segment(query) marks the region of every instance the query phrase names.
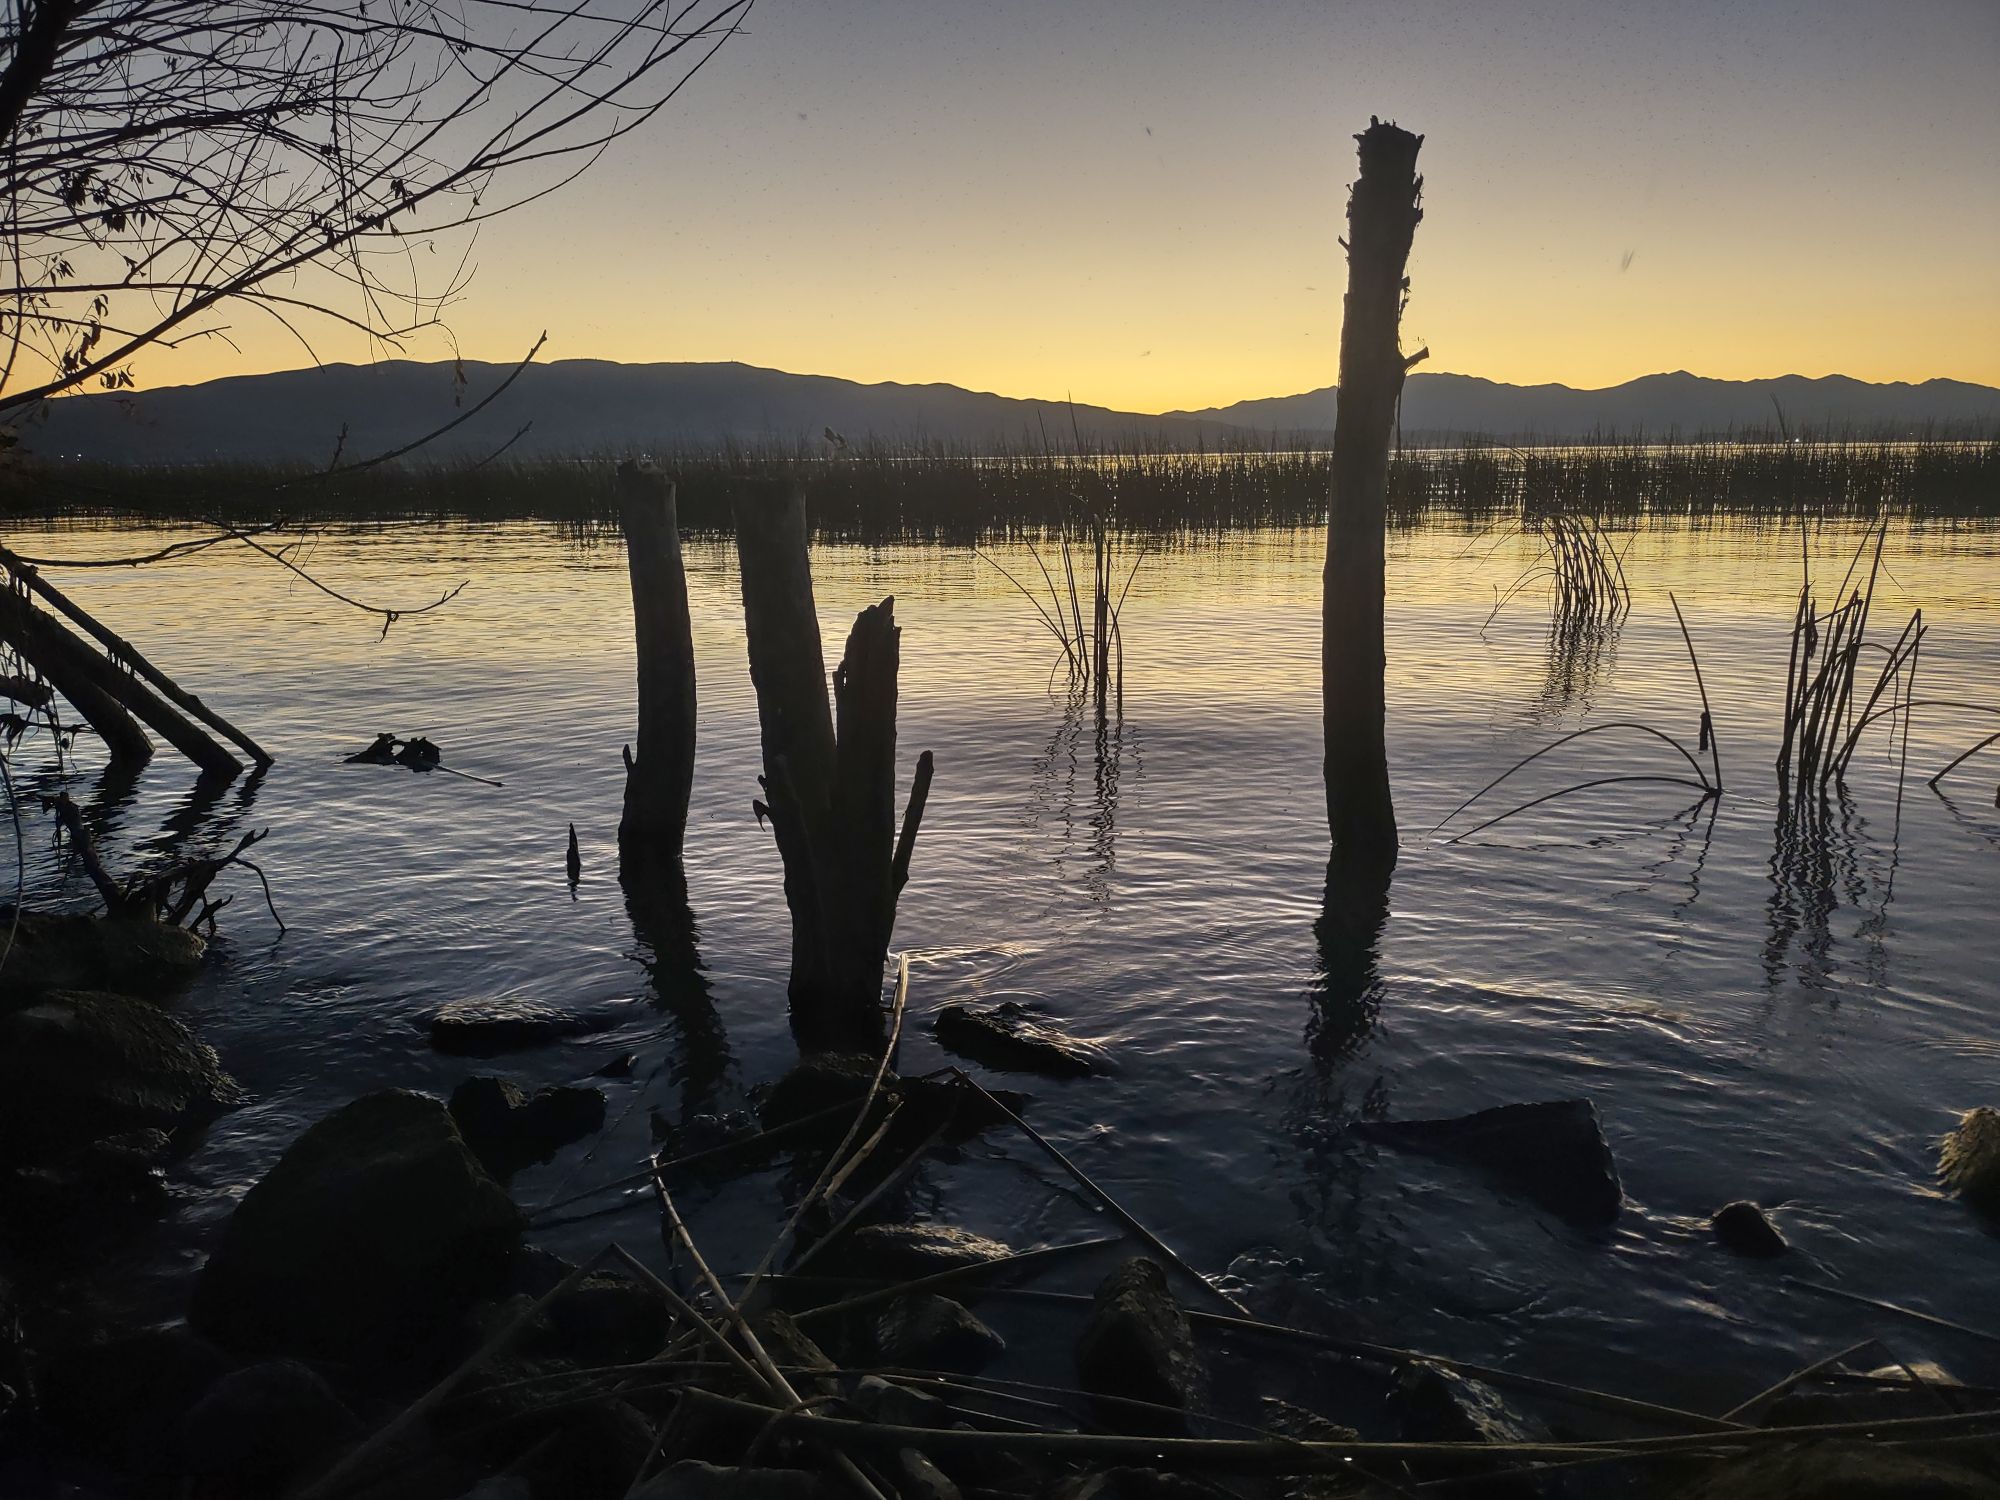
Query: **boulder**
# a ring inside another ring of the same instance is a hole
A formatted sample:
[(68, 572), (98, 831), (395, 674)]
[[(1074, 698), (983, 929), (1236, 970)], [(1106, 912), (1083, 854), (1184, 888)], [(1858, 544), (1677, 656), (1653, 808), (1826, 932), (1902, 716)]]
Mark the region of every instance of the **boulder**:
[(1944, 1184), (1972, 1206), (1985, 1212), (2000, 1214), (2000, 1112), (1983, 1105), (1964, 1114), (1956, 1128), (1942, 1140), (1939, 1157), (1939, 1175)]
[(1585, 1098), (1504, 1105), (1460, 1117), (1403, 1121), (1362, 1121), (1352, 1128), (1365, 1138), (1469, 1163), (1567, 1221), (1585, 1226), (1606, 1225), (1616, 1219), (1623, 1201), (1617, 1168), (1593, 1104)]
[(848, 1400), (852, 1408), (863, 1419), (887, 1426), (944, 1428), (950, 1426), (953, 1420), (949, 1406), (940, 1397), (869, 1374), (857, 1382)]
[(17, 928), (12, 906), (0, 906), (0, 936), (13, 927), (13, 942), (0, 969), (0, 1007), (25, 997), (56, 991), (94, 991), (148, 997), (163, 996), (187, 981), (200, 966), (207, 944), (192, 931), (149, 920), (21, 910)]
[(250, 1353), (290, 1353), (361, 1362), (407, 1352), (460, 1318), (472, 1301), (502, 1289), (523, 1225), (522, 1213), (473, 1158), (440, 1100), (391, 1089), (359, 1098), (306, 1130), (240, 1202), (197, 1282), (190, 1315), (194, 1325), (220, 1344)]
[(573, 1038), (602, 1032), (618, 1024), (618, 1018), (609, 1014), (577, 1011), (519, 998), (452, 1001), (433, 1014), (428, 1024), (432, 1047), (446, 1054), (485, 1057), (538, 1047)]
[(1167, 1436), (1184, 1436), (1187, 1432), (1186, 1413), (1194, 1406), (1201, 1373), (1187, 1316), (1170, 1294), (1163, 1267), (1143, 1257), (1132, 1257), (1113, 1270), (1097, 1288), (1091, 1315), (1075, 1350), (1080, 1387), (1097, 1397), (1100, 1415), (1113, 1429)]
[(1739, 1200), (1725, 1205), (1713, 1215), (1710, 1222), (1717, 1241), (1732, 1253), (1753, 1258), (1771, 1258), (1783, 1254), (1790, 1245), (1758, 1204), (1745, 1200)]
[[(1271, 1435), (1300, 1442), (1349, 1443), (1360, 1440), (1358, 1432), (1310, 1410), (1276, 1397), (1266, 1396), (1261, 1399), (1262, 1428)], [(1337, 1471), (1308, 1473), (1284, 1476), (1277, 1481), (1282, 1500), (1356, 1500), (1352, 1476)]]
[(180, 1464), (179, 1432), (188, 1411), (232, 1366), (227, 1356), (184, 1326), (126, 1332), (104, 1341), (61, 1345), (43, 1350), (35, 1375), (40, 1412), (47, 1425), (75, 1450), (94, 1453), (137, 1474), (157, 1475), (174, 1471)]
[(501, 1178), (529, 1164), (551, 1159), (561, 1147), (603, 1128), (607, 1103), (602, 1092), (594, 1088), (546, 1087), (529, 1096), (515, 1084), (495, 1077), (481, 1076), (468, 1079), (453, 1092), (448, 1106), (463, 1138), (485, 1168)]
[(170, 1131), (207, 1120), (242, 1102), (242, 1090), (220, 1067), (216, 1054), (175, 1018), (147, 1002), (107, 993), (50, 993), (0, 1016), (0, 1158), (12, 1163), (53, 1161), (96, 1141), (134, 1131)]
[(631, 1493), (630, 1500), (828, 1500), (837, 1492), (812, 1471), (782, 1468), (743, 1468), (713, 1465), (694, 1460), (683, 1460), (668, 1467)]
[(1961, 1467), (1944, 1458), (1870, 1442), (1825, 1441), (1758, 1450), (1713, 1464), (1700, 1478), (1676, 1493), (1680, 1500), (1996, 1500), (2000, 1487), (1989, 1477)]
[[(518, 1337), (517, 1348), (527, 1357), (564, 1359), (583, 1366), (637, 1363), (656, 1355), (665, 1343), (673, 1321), (666, 1305), (653, 1290), (628, 1277), (610, 1272), (591, 1272), (548, 1305)], [(561, 1271), (545, 1284), (522, 1291), (489, 1309), (481, 1321), (483, 1336), (491, 1336), (574, 1269), (558, 1257), (548, 1256)], [(518, 1289), (524, 1282), (519, 1259), (509, 1281)], [(544, 1252), (526, 1252), (539, 1258)]]
[(142, 1129), (88, 1142), (40, 1165), (17, 1168), (0, 1176), (0, 1195), (10, 1213), (32, 1220), (43, 1233), (59, 1231), (71, 1239), (124, 1232), (136, 1219), (157, 1216), (169, 1207), (170, 1196), (161, 1167), (171, 1146), (168, 1135), (159, 1129)]
[(221, 1377), (189, 1410), (180, 1428), (179, 1445), (186, 1473), (205, 1480), (225, 1482), (234, 1493), (278, 1493), (286, 1481), (316, 1462), (324, 1461), (359, 1437), (362, 1429), (356, 1417), (317, 1373), (294, 1359), (274, 1359), (249, 1365)]
[(962, 1500), (962, 1492), (957, 1484), (926, 1456), (912, 1448), (902, 1448), (897, 1453), (897, 1492), (908, 1500)]
[(1004, 1259), (1014, 1252), (1006, 1245), (955, 1226), (940, 1224), (882, 1224), (862, 1226), (846, 1235), (827, 1253), (828, 1273), (897, 1281), (908, 1280), (941, 1271)]
[(1057, 1483), (1049, 1492), (1050, 1500), (1228, 1500), (1233, 1492), (1199, 1476), (1173, 1473), (1137, 1467), (1121, 1467), (1104, 1471), (1072, 1475)]
[(607, 1397), (549, 1413), (520, 1429), (519, 1436), (529, 1440), (529, 1449), (518, 1462), (535, 1495), (573, 1500), (625, 1500), (635, 1476), (648, 1461), (654, 1449), (654, 1424), (627, 1401)]
[(954, 1003), (940, 1008), (932, 1025), (939, 1044), (948, 1050), (997, 1070), (1031, 1072), (1059, 1078), (1091, 1076), (1109, 1071), (1108, 1059), (1097, 1045), (1071, 1036), (1039, 1018), (1019, 1002), (1010, 1000), (982, 1009)]
[[(1454, 1444), (1519, 1444), (1551, 1441), (1549, 1431), (1514, 1410), (1493, 1387), (1438, 1365), (1417, 1361), (1401, 1369), (1392, 1397), (1402, 1440), (1415, 1443)], [(1419, 1476), (1437, 1479), (1459, 1478), (1467, 1494), (1523, 1500), (1551, 1492), (1542, 1479), (1525, 1474), (1474, 1477), (1444, 1458), (1413, 1465)]]
[(1004, 1352), (1007, 1344), (1000, 1335), (960, 1303), (943, 1296), (919, 1292), (895, 1298), (876, 1319), (874, 1332), (877, 1351), (882, 1364), (906, 1368), (973, 1374)]

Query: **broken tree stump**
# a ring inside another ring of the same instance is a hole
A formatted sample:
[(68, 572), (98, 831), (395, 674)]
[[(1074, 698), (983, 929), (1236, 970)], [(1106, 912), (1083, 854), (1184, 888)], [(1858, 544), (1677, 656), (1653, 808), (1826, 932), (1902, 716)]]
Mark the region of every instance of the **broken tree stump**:
[(758, 703), (764, 771), (758, 814), (770, 817), (781, 856), (794, 940), (789, 991), (795, 1033), (806, 1050), (859, 1045), (881, 1035), (883, 970), (896, 912), (932, 776), (932, 755), (921, 754), (899, 837), (895, 811), (895, 754), (900, 635), (890, 597), (858, 614), (833, 679), (834, 710), (829, 711), (823, 651), (810, 573), (802, 486), (792, 481), (752, 481), (738, 494), (735, 515), (750, 669)]
[(1349, 201), (1348, 280), (1341, 334), (1328, 544), (1323, 594), (1323, 771), (1334, 856), (1353, 865), (1393, 866), (1398, 847), (1385, 744), (1385, 534), (1389, 451), (1405, 374), (1427, 351), (1405, 358), (1400, 349), (1399, 322), (1408, 287), (1405, 270), (1420, 210), (1422, 180), (1414, 172), (1422, 137), (1371, 117), (1370, 127), (1358, 136), (1360, 171)]
[(620, 465), (617, 476), (621, 527), (626, 540), (637, 652), (638, 727), (635, 747), (624, 750), (627, 776), (619, 835), (622, 856), (629, 854), (650, 865), (681, 862), (693, 775), (696, 733), (696, 678), (686, 577), (677, 523), (674, 482), (648, 465), (628, 461)]

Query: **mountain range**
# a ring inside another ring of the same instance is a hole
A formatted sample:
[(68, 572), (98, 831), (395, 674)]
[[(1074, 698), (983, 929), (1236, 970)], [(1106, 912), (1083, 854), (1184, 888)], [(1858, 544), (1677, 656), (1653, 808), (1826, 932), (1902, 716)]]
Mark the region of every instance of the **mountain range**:
[[(400, 447), (457, 420), (459, 424), (420, 451), (429, 460), (463, 461), (507, 447), (509, 457), (558, 457), (655, 451), (725, 442), (832, 450), (838, 442), (1064, 449), (1079, 435), (1091, 446), (1180, 448), (1322, 442), (1331, 435), (1337, 396), (1334, 387), (1201, 410), (1149, 414), (976, 392), (946, 384), (869, 384), (732, 363), (626, 364), (568, 359), (529, 367), (488, 406), (473, 410), (503, 382), (510, 366), (396, 361), (224, 378), (198, 385), (64, 397), (48, 403), (17, 431), (23, 448), (44, 458), (134, 464), (327, 463), (338, 450), (348, 460)], [(1579, 439), (1597, 435), (1695, 435), (1776, 428), (1845, 429), (1871, 435), (2000, 430), (2000, 389), (1954, 381), (1872, 384), (1840, 376), (1723, 382), (1677, 371), (1592, 391), (1557, 385), (1518, 386), (1455, 374), (1413, 374), (1404, 395), (1404, 440), (1435, 441), (1477, 435), (1500, 439)]]

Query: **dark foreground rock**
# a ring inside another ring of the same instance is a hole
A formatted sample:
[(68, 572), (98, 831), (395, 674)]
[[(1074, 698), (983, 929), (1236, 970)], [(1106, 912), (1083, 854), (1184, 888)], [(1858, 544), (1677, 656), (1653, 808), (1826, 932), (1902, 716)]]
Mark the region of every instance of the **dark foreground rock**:
[(1593, 1103), (1586, 1099), (1574, 1099), (1505, 1105), (1454, 1118), (1387, 1122), (1360, 1122), (1353, 1128), (1365, 1138), (1472, 1164), (1564, 1219), (1582, 1225), (1603, 1225), (1615, 1220), (1622, 1204), (1622, 1190), (1615, 1163)]
[(111, 994), (62, 992), (43, 995), (0, 1016), (0, 1163), (54, 1161), (105, 1138), (150, 1128), (168, 1132), (209, 1119), (242, 1101), (242, 1090), (221, 1068), (216, 1054), (173, 1017), (149, 1002)]
[(458, 1319), (473, 1301), (501, 1290), (524, 1222), (514, 1203), (475, 1161), (440, 1100), (393, 1089), (361, 1097), (305, 1131), (239, 1205), (197, 1282), (189, 1318), (199, 1330), (222, 1345), (251, 1353), (286, 1353), (363, 1362), (407, 1352)]
[(1006, 1350), (1005, 1339), (960, 1303), (943, 1296), (919, 1292), (896, 1298), (877, 1317), (874, 1331), (877, 1353), (883, 1365), (974, 1374)]
[(42, 1350), (36, 1385), (42, 1420), (75, 1451), (93, 1454), (136, 1475), (154, 1476), (176, 1472), (181, 1462), (180, 1433), (188, 1410), (231, 1368), (229, 1357), (185, 1327), (131, 1331), (100, 1341), (59, 1344)]
[(486, 1169), (495, 1176), (505, 1176), (531, 1163), (550, 1160), (561, 1147), (603, 1128), (607, 1103), (602, 1092), (593, 1088), (545, 1087), (530, 1095), (509, 1081), (487, 1076), (469, 1078), (452, 1093), (448, 1108), (468, 1146)]
[(322, 1464), (361, 1435), (361, 1424), (320, 1375), (294, 1359), (275, 1359), (252, 1364), (223, 1376), (188, 1410), (178, 1437), (184, 1472), (199, 1479), (222, 1483), (230, 1493), (280, 1493), (286, 1482), (313, 1465)]
[(489, 999), (452, 1002), (439, 1009), (429, 1020), (429, 1034), (432, 1045), (441, 1052), (462, 1056), (491, 1056), (538, 1047), (607, 1030), (616, 1025), (618, 1018), (609, 1014), (577, 1011), (525, 999)]
[(1097, 1045), (1071, 1036), (1036, 1016), (1018, 1001), (1005, 1001), (985, 1009), (956, 1004), (941, 1007), (934, 1020), (934, 1034), (945, 1049), (998, 1070), (1031, 1072), (1058, 1078), (1091, 1076), (1109, 1071), (1108, 1059)]
[(1822, 1442), (1761, 1451), (1719, 1463), (1681, 1492), (1680, 1500), (1996, 1500), (2000, 1495), (2000, 1483), (1941, 1458), (1870, 1443)]
[(1789, 1249), (1788, 1242), (1759, 1205), (1744, 1199), (1724, 1205), (1711, 1217), (1711, 1226), (1718, 1242), (1733, 1253), (1752, 1258), (1774, 1258)]
[[(200, 966), (207, 944), (191, 931), (156, 922), (73, 913), (22, 911), (0, 976), (0, 997), (22, 997), (56, 991), (97, 991), (136, 996), (162, 996), (187, 981)], [(0, 906), (0, 935), (15, 925), (12, 906)]]
[(2000, 1214), (2000, 1111), (1982, 1106), (1963, 1115), (1958, 1126), (1944, 1138), (1940, 1148), (1939, 1175), (1945, 1185), (1971, 1205), (1986, 1212)]
[[(769, 1088), (758, 1112), (765, 1129), (774, 1129), (842, 1105), (857, 1104), (866, 1095), (880, 1064), (879, 1058), (860, 1053), (822, 1052), (808, 1054)], [(893, 1092), (894, 1076), (885, 1079), (885, 1091)]]
[(1100, 1415), (1115, 1429), (1168, 1436), (1187, 1435), (1186, 1413), (1195, 1405), (1200, 1373), (1190, 1322), (1169, 1291), (1164, 1270), (1156, 1262), (1136, 1257), (1126, 1260), (1099, 1284), (1089, 1322), (1077, 1343), (1076, 1364), (1080, 1387), (1099, 1398)]
[[(1436, 1444), (1525, 1444), (1551, 1441), (1547, 1429), (1519, 1413), (1493, 1387), (1438, 1365), (1416, 1362), (1400, 1371), (1392, 1398), (1403, 1441)], [(1553, 1493), (1553, 1482), (1530, 1475), (1490, 1476), (1455, 1465), (1446, 1457), (1417, 1464), (1418, 1474), (1440, 1480), (1458, 1478), (1465, 1493), (1476, 1496), (1529, 1497)]]
[(783, 1468), (739, 1468), (714, 1465), (686, 1459), (663, 1470), (631, 1494), (630, 1500), (832, 1500), (835, 1490), (812, 1471)]

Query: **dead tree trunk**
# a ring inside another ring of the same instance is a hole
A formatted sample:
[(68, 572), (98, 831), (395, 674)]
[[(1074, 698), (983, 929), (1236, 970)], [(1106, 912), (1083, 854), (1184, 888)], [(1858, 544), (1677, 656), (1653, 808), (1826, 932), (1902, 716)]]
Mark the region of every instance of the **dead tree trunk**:
[[(202, 775), (230, 780), (243, 768), (230, 752), (114, 662), (76, 639), (52, 616), (40, 610), (22, 593), (6, 588), (4, 604), (0, 604), (0, 634), (40, 671), (104, 737), (114, 762), (142, 760), (151, 755), (151, 745), (126, 715), (139, 719), (199, 767)], [(104, 715), (104, 698), (123, 711), (119, 716)]]
[(863, 1045), (880, 1036), (883, 967), (932, 773), (931, 753), (921, 755), (899, 839), (894, 788), (900, 628), (894, 622), (892, 597), (859, 613), (833, 678), (834, 710), (829, 712), (822, 645), (811, 581), (802, 487), (783, 481), (746, 485), (735, 511), (751, 675), (758, 702), (764, 769), (758, 815), (770, 817), (782, 859), (793, 932), (790, 996), (794, 1029), (805, 1049)]
[(1370, 128), (1359, 136), (1360, 173), (1349, 202), (1349, 275), (1341, 337), (1328, 547), (1323, 596), (1323, 671), (1324, 779), (1334, 856), (1349, 864), (1393, 867), (1398, 844), (1386, 757), (1384, 673), (1385, 538), (1389, 449), (1405, 373), (1423, 354), (1405, 359), (1399, 344), (1400, 315), (1407, 292), (1406, 262), (1420, 214), (1421, 181), (1414, 169), (1422, 137), (1371, 118)]
[(23, 561), (6, 548), (0, 546), (0, 562), (24, 588), (36, 594), (94, 638), (115, 659), (150, 684), (165, 699), (237, 745), (259, 768), (271, 766), (273, 758), (256, 742), (138, 653), (130, 642), (112, 632), (46, 580), (34, 566)]
[(686, 578), (677, 524), (675, 484), (652, 468), (627, 461), (617, 471), (621, 526), (626, 540), (637, 650), (638, 725), (635, 750), (625, 749), (627, 776), (619, 835), (621, 858), (656, 867), (680, 865), (691, 793), (696, 737), (696, 679)]
[(118, 701), (95, 680), (91, 663), (105, 664), (53, 620), (12, 589), (0, 589), (0, 638), (63, 695), (105, 743), (113, 766), (135, 767), (144, 764), (153, 754), (153, 745), (141, 727)]

